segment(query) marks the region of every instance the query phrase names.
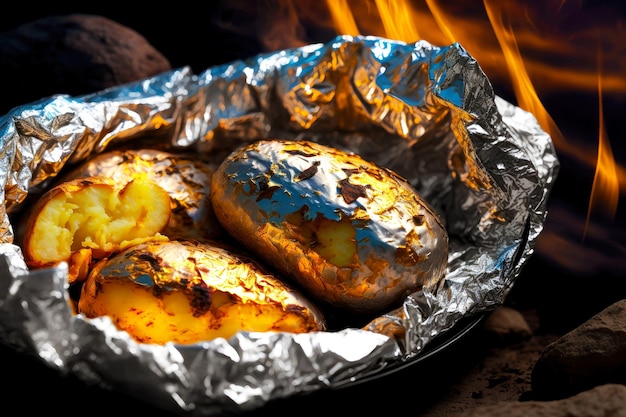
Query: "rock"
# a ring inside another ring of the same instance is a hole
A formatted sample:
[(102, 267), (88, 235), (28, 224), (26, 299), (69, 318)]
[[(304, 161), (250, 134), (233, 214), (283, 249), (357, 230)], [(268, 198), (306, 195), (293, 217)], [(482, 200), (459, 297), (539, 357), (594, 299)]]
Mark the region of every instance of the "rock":
[(0, 101), (0, 114), (4, 114), (14, 107), (56, 94), (82, 95), (100, 91), (106, 88), (153, 76), (171, 69), (169, 60), (158, 51), (141, 35), (132, 29), (102, 16), (82, 14), (46, 17), (17, 27), (0, 34), (0, 78), (6, 83)]
[(565, 399), (549, 401), (505, 402), (478, 407), (461, 414), (462, 417), (583, 417), (626, 417), (626, 386), (618, 384), (605, 384)]
[(626, 384), (626, 300), (621, 300), (609, 306), (592, 317), (580, 326), (565, 334), (555, 341), (547, 345), (535, 364), (531, 374), (531, 384), (534, 398), (546, 400), (564, 398), (599, 385), (610, 383)]
[(483, 326), (486, 333), (498, 341), (509, 342), (517, 342), (528, 339), (532, 335), (532, 331), (524, 317), (520, 312), (513, 308), (506, 306), (501, 306), (492, 311), (484, 321)]

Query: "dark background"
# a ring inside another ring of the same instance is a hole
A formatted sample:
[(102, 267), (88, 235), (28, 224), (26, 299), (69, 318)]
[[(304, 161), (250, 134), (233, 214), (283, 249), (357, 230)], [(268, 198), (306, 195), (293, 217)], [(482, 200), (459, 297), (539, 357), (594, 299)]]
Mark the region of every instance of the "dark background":
[[(593, 170), (569, 155), (560, 154), (562, 168), (552, 193), (548, 220), (536, 254), (525, 267), (506, 303), (521, 310), (536, 309), (542, 312), (542, 327), (564, 332), (579, 324), (610, 303), (626, 297), (626, 240), (623, 190), (615, 218), (594, 218), (594, 227), (585, 241), (582, 236), (593, 178)], [(269, 19), (277, 6), (274, 2), (251, 1), (249, 10), (228, 8), (225, 2), (207, 2), (201, 7), (148, 4), (126, 8), (103, 2), (69, 7), (50, 2), (36, 7), (30, 3), (16, 4), (0, 21), (0, 33), (42, 17), (78, 13), (102, 15), (137, 31), (170, 61), (172, 69), (188, 65), (197, 73), (212, 66), (265, 51), (258, 34), (260, 22)], [(464, 374), (484, 352), (480, 332), (473, 330), (454, 342), (442, 341), (446, 348), (409, 367), (386, 377), (336, 391), (325, 391), (273, 403), (246, 415), (290, 415), (306, 410), (310, 413), (365, 413), (386, 412), (418, 414), (430, 404), (445, 400), (442, 394), (453, 380)], [(42, 365), (37, 359), (25, 357), (4, 346), (0, 346), (0, 364), (3, 368), (5, 390), (2, 397), (12, 401), (20, 412), (51, 413), (55, 411), (70, 415), (82, 415), (86, 413), (139, 413), (157, 416), (166, 414), (124, 395), (86, 386), (71, 376), (64, 377)], [(565, 135), (581, 141), (597, 140), (599, 119), (597, 93), (586, 91), (564, 91), (552, 90), (542, 96), (543, 103)], [(622, 118), (626, 111), (625, 95), (618, 91), (604, 95), (604, 121), (617, 163), (623, 165), (626, 160), (625, 129)], [(83, 94), (93, 91), (34, 91), (5, 79), (1, 87), (19, 99), (5, 105), (4, 110), (56, 93)], [(610, 8), (618, 21), (626, 20), (626, 4), (616, 1), (595, 1), (592, 6), (582, 1), (583, 7)], [(303, 33), (312, 42), (323, 42), (333, 38), (336, 34), (320, 28), (310, 28)], [(508, 84), (494, 84), (497, 93), (515, 104), (513, 91)], [(416, 392), (421, 393), (418, 400), (407, 405), (407, 400)]]

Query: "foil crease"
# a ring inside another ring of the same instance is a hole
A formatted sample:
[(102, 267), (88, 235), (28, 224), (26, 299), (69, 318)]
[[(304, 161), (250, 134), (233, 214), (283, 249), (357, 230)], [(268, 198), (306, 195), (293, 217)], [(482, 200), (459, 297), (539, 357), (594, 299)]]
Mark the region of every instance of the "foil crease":
[[(560, 165), (550, 136), (540, 128), (534, 116), (495, 95), (490, 82), (477, 63), (459, 43), (440, 47), (421, 41), (410, 44), (377, 37), (339, 36), (329, 42), (269, 53), (213, 67), (195, 75), (186, 67), (133, 83), (78, 97), (58, 95), (17, 107), (0, 119), (0, 174), (5, 203), (0, 209), (0, 342), (41, 359), (46, 365), (107, 389), (118, 390), (166, 410), (185, 415), (214, 415), (255, 409), (274, 399), (353, 384), (418, 360), (424, 351), (466, 318), (479, 317), (502, 303), (532, 253), (547, 214), (546, 203)], [(67, 265), (30, 272), (14, 239), (18, 216), (28, 208), (29, 197), (40, 195), (67, 164), (76, 163), (118, 145), (147, 144), (164, 150), (197, 152), (219, 160), (236, 147), (255, 140), (274, 137), (311, 140), (355, 152), (404, 176), (439, 213), (450, 234), (449, 266), (441, 286), (409, 295), (400, 307), (372, 320), (365, 327), (303, 334), (241, 332), (229, 340), (219, 339), (193, 345), (148, 345), (136, 343), (106, 317), (88, 319), (72, 314), (68, 301)]]

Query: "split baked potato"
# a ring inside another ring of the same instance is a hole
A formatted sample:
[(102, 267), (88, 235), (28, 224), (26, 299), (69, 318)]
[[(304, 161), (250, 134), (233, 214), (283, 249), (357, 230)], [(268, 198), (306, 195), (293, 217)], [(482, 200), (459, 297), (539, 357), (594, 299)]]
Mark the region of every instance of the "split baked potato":
[(435, 285), (444, 277), (448, 259), (448, 236), (442, 219), (405, 179), (354, 154), (308, 141), (262, 140), (236, 150), (222, 162), (212, 177), (211, 200), (217, 218), (226, 230), (257, 257), (280, 272), (284, 276), (294, 280), (319, 300), (338, 308), (361, 314), (379, 313), (399, 304), (406, 295), (428, 285)]
[(56, 265), (62, 262), (68, 262), (70, 283), (83, 279), (94, 261), (103, 258), (132, 245), (148, 240), (168, 240), (160, 232), (167, 226), (170, 218), (170, 198), (167, 192), (153, 181), (138, 178), (124, 182), (117, 182), (110, 178), (99, 176), (65, 181), (50, 189), (30, 207), (24, 222), (22, 244), (25, 261), (30, 268), (42, 268)]
[(162, 233), (172, 239), (190, 239), (211, 240), (225, 237), (223, 229), (215, 217), (210, 201), (209, 195), (211, 178), (217, 164), (198, 155), (168, 152), (155, 149), (142, 149), (114, 150), (93, 156), (81, 164), (73, 168), (62, 177), (64, 181), (77, 178), (84, 178), (96, 176), (105, 176), (119, 182), (126, 183), (131, 179), (144, 177), (155, 182), (170, 194), (171, 216), (168, 224)]
[(183, 344), (195, 343), (220, 337), (228, 338), (240, 331), (279, 331), (299, 333), (326, 329), (322, 313), (300, 293), (264, 270), (254, 261), (225, 248), (204, 242), (179, 240), (163, 242), (148, 242), (136, 245), (97, 264), (84, 282), (78, 304), (78, 312), (88, 317), (110, 316), (118, 329), (127, 331), (137, 342), (161, 344), (172, 342)]

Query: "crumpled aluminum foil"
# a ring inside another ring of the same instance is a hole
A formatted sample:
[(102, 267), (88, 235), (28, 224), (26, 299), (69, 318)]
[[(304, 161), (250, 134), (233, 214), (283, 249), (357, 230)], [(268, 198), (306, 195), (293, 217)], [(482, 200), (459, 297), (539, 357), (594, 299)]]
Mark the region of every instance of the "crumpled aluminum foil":
[[(351, 384), (416, 360), (438, 338), (450, 333), (461, 320), (488, 312), (502, 303), (532, 253), (547, 214), (546, 202), (560, 166), (551, 139), (530, 114), (498, 97), (477, 62), (458, 43), (439, 48), (424, 41), (409, 44), (377, 37), (340, 36), (329, 42), (265, 54), (211, 68), (195, 76), (188, 67), (82, 97), (56, 96), (15, 108), (0, 120), (0, 171), (5, 203), (0, 209), (0, 342), (35, 356), (61, 373), (74, 374), (87, 383), (122, 391), (169, 411), (190, 415), (210, 415), (256, 409), (273, 399)], [(68, 301), (66, 264), (52, 269), (29, 271), (14, 240), (15, 220), (28, 206), (28, 196), (42, 192), (66, 164), (78, 162), (117, 145), (134, 143), (171, 150), (185, 150), (222, 157), (237, 146), (258, 139), (277, 137), (289, 139), (305, 138), (353, 151), (406, 177), (442, 216), (450, 236), (449, 264), (445, 280), (436, 291), (411, 294), (399, 308), (373, 320), (364, 327), (308, 334), (240, 333), (229, 340), (218, 339), (190, 346), (173, 345), (157, 346), (136, 343), (124, 332), (118, 331), (107, 317), (88, 319), (72, 314)]]

